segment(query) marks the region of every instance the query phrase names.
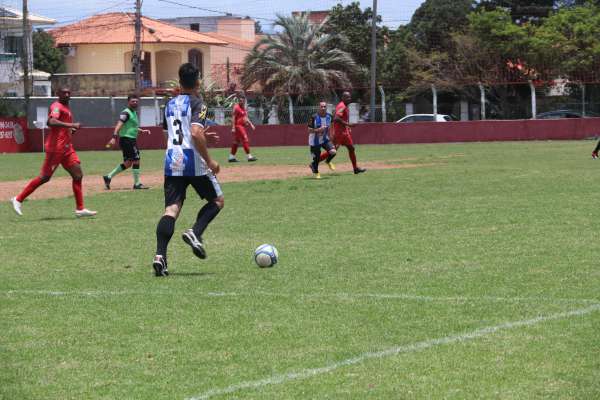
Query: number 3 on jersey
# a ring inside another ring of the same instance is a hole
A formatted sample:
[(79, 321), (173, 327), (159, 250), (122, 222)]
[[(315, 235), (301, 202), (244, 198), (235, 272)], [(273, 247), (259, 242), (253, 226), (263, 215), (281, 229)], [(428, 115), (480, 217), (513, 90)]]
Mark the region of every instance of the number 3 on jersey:
[(173, 144), (176, 145), (182, 145), (183, 141), (182, 123), (181, 120), (177, 119), (173, 121), (173, 125), (176, 129), (177, 128), (175, 133), (176, 135), (177, 136), (173, 138)]

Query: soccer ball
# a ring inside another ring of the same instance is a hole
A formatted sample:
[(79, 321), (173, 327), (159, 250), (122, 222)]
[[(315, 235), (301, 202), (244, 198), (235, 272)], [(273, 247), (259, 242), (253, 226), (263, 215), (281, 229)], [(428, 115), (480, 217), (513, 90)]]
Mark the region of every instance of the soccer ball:
[(264, 244), (258, 247), (257, 247), (254, 253), (254, 259), (257, 265), (262, 268), (266, 268), (274, 266), (278, 261), (278, 252), (276, 248), (272, 245), (268, 244)]

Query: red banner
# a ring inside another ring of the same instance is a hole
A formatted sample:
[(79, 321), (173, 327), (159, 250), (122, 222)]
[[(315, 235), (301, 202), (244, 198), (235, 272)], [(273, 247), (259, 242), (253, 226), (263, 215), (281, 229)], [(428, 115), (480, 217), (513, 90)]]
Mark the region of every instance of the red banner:
[(24, 152), (29, 151), (29, 145), (27, 123), (26, 118), (14, 118), (0, 117), (0, 153), (7, 153)]

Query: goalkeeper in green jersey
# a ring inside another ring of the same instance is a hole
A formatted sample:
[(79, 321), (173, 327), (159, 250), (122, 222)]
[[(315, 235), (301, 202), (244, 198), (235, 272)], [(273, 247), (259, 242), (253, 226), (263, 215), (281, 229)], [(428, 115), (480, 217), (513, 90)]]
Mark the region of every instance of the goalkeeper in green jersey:
[(140, 129), (137, 111), (139, 103), (139, 96), (132, 94), (127, 97), (128, 105), (121, 113), (118, 121), (114, 129), (113, 136), (105, 147), (110, 148), (115, 145), (117, 137), (119, 138), (119, 145), (123, 154), (123, 162), (117, 166), (108, 174), (103, 176), (104, 183), (107, 190), (110, 190), (111, 179), (116, 175), (130, 167), (132, 167), (134, 182), (133, 189), (149, 189), (140, 182), (140, 153), (137, 144), (137, 137), (139, 132), (150, 134), (149, 130)]

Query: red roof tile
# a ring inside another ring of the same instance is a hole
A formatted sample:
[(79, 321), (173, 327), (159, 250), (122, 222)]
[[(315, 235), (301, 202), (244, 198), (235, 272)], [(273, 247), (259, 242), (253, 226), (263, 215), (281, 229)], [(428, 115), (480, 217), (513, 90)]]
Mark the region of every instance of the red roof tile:
[(229, 44), (248, 49), (252, 49), (256, 44), (262, 37), (256, 34), (256, 41), (248, 41), (228, 35), (220, 34), (213, 32), (204, 32), (203, 34), (212, 38), (226, 42)]
[[(135, 39), (135, 13), (109, 13), (96, 15), (78, 22), (51, 30), (50, 32), (55, 39), (56, 45), (89, 44), (134, 43)], [(214, 38), (204, 34), (184, 29), (150, 18), (142, 17), (142, 43), (188, 43), (218, 45), (228, 45), (228, 42)]]

